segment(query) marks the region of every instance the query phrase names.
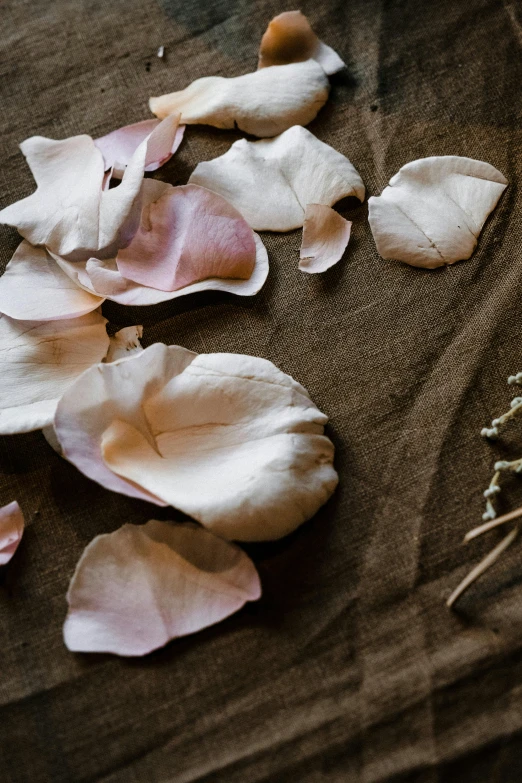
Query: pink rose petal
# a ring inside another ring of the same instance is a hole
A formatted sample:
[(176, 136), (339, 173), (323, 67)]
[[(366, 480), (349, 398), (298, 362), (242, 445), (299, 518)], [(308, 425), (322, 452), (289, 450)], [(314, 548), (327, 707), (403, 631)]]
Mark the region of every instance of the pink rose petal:
[[(159, 124), (159, 120), (151, 119), (125, 126), (95, 140), (95, 144), (101, 152), (103, 156), (106, 170), (113, 169), (111, 176), (115, 178), (121, 178), (124, 170), (138, 147)], [(170, 159), (181, 143), (184, 134), (185, 126), (181, 125), (177, 129), (170, 151), (162, 157), (146, 166), (145, 171), (150, 172), (156, 170)]]
[(346, 220), (330, 207), (320, 204), (308, 204), (306, 208), (300, 255), (299, 269), (308, 273), (320, 273), (325, 271), (335, 264), (341, 259), (349, 241), (352, 223)]
[(194, 524), (177, 525), (151, 520), (145, 526), (125, 525), (111, 534), (97, 536), (86, 548), (78, 564), (67, 594), (69, 609), (64, 626), (64, 641), (69, 650), (77, 652), (103, 652), (126, 656), (145, 655), (163, 646), (172, 639), (196, 632), (218, 622), (236, 612), (248, 601), (257, 600), (261, 594), (259, 577), (252, 561), (240, 548), (223, 540)]
[(7, 564), (14, 554), (19, 544), (23, 534), (24, 528), (24, 517), (19, 505), (15, 500), (9, 504), (0, 508), (0, 566)]
[(140, 227), (129, 246), (119, 251), (116, 260), (119, 271), (125, 278), (162, 291), (173, 291), (210, 277), (241, 279), (249, 279), (255, 266), (256, 249), (253, 232), (244, 219), (225, 199), (197, 185), (188, 185), (169, 189), (157, 200), (143, 207)]

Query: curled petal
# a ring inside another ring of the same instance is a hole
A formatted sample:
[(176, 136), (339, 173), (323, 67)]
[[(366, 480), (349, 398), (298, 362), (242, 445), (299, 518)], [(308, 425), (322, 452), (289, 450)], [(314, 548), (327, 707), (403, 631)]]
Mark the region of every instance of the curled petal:
[[(129, 163), (140, 144), (152, 133), (159, 124), (159, 120), (153, 119), (136, 123), (122, 127), (94, 141), (96, 147), (102, 152), (105, 170), (111, 170), (111, 177), (121, 179), (125, 168)], [(183, 138), (185, 126), (177, 127), (172, 145), (167, 154), (144, 167), (147, 172), (155, 171), (167, 162), (177, 150)], [(160, 149), (158, 155), (165, 151)]]
[(110, 339), (110, 346), (106, 357), (104, 361), (108, 363), (122, 359), (143, 351), (140, 340), (143, 335), (143, 326), (139, 325), (123, 328), (115, 333)]
[(69, 650), (77, 652), (104, 652), (127, 656), (144, 655), (164, 645), (172, 639), (196, 632), (220, 621), (237, 611), (248, 601), (257, 600), (261, 594), (259, 577), (252, 561), (239, 547), (224, 541), (192, 523), (177, 525), (151, 520), (145, 526), (125, 525), (111, 534), (97, 536), (86, 548), (77, 566), (67, 594), (69, 608), (64, 627), (64, 641)]
[(0, 508), (0, 566), (6, 565), (10, 561), (16, 550), (22, 538), (25, 523), (23, 514), (18, 503), (14, 501), (9, 504)]
[(178, 347), (157, 344), (122, 363), (98, 367), (87, 373), (61, 399), (55, 421), (56, 431), (66, 457), (94, 479), (128, 495), (138, 487), (167, 504), (175, 506), (225, 538), (244, 540), (269, 540), (284, 536), (313, 515), (328, 498), (338, 482), (333, 465), (333, 444), (323, 433), (327, 417), (317, 409), (302, 386), (264, 359), (231, 354), (211, 354), (197, 356)]
[(120, 186), (104, 191), (104, 164), (102, 154), (89, 136), (83, 135), (59, 141), (34, 136), (21, 144), (21, 149), (34, 176), (38, 188), (32, 195), (5, 208), (0, 214), (0, 222), (15, 226), (20, 233), (34, 245), (44, 245), (59, 256), (84, 257), (97, 251), (109, 254), (117, 246), (130, 240), (139, 222), (141, 207), (139, 196), (145, 168), (165, 155), (171, 149), (177, 128), (177, 117), (169, 117), (157, 126), (138, 147), (127, 166)]
[(507, 185), (505, 177), (490, 164), (457, 156), (421, 158), (403, 166), (380, 195), (369, 199), (369, 222), (379, 254), (384, 258), (398, 260), (417, 267), (434, 268), (470, 258), (477, 244), (478, 237), (489, 214), (494, 208)]
[(204, 77), (196, 80), (186, 89), (150, 99), (150, 109), (160, 119), (174, 112), (180, 112), (182, 124), (206, 124), (225, 129), (238, 128), (255, 136), (264, 137), (274, 136), (294, 125), (305, 125), (312, 121), (328, 98), (329, 82), (323, 69), (315, 60), (266, 68), (234, 78), (226, 78), (218, 76)]
[(199, 163), (188, 182), (200, 185), (220, 194), (240, 212), (254, 230), (288, 231), (303, 226), (306, 206), (311, 203), (331, 206), (344, 197), (354, 196), (363, 201), (365, 194), (365, 188), (357, 171), (346, 157), (318, 139), (305, 128), (296, 125), (274, 139), (252, 142), (242, 140), (235, 142), (225, 154), (210, 161)]
[(12, 318), (19, 320), (47, 321), (76, 318), (97, 309), (105, 299), (81, 289), (63, 272), (44, 248), (34, 246), (24, 240), (17, 249), (0, 280), (0, 312)]
[(326, 74), (331, 75), (344, 68), (345, 64), (333, 49), (322, 42), (313, 31), (307, 17), (299, 11), (286, 11), (273, 18), (263, 36), (260, 47), (258, 68), (304, 61), (312, 58), (320, 64)]
[(351, 222), (346, 220), (334, 210), (327, 206), (319, 204), (308, 204), (306, 210), (300, 254), (299, 270), (310, 273), (319, 273), (324, 272), (340, 260), (348, 244), (351, 230)]
[(143, 207), (140, 227), (129, 246), (119, 251), (116, 260), (118, 269), (123, 277), (146, 286), (170, 292), (209, 278), (249, 279), (255, 266), (256, 248), (253, 231), (239, 213), (220, 196), (196, 185), (188, 185), (181, 187), (169, 187), (161, 198)]
[(39, 429), (52, 423), (58, 401), (63, 393), (84, 370), (101, 361), (106, 355), (109, 345), (109, 338), (106, 331), (106, 320), (96, 311), (74, 319), (44, 322), (16, 321), (4, 315), (0, 315), (0, 375), (2, 379), (0, 386), (0, 434), (13, 434)]

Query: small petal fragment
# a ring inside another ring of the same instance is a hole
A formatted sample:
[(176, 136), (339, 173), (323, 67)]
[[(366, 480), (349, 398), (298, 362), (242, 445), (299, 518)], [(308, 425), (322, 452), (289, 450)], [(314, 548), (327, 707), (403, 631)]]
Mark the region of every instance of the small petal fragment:
[(508, 183), (504, 176), (490, 164), (459, 156), (427, 157), (408, 163), (399, 170), (379, 197), (369, 198), (369, 222), (379, 254), (386, 259), (402, 261), (413, 266), (428, 268), (434, 268), (469, 258), (475, 249), (479, 235), (488, 216), (495, 207)]
[(182, 124), (206, 124), (225, 129), (237, 128), (258, 137), (268, 137), (277, 135), (294, 125), (305, 125), (312, 121), (328, 98), (329, 82), (323, 69), (313, 58), (303, 62), (270, 67), (237, 77), (229, 78), (214, 76), (197, 79), (186, 89), (150, 99), (150, 109), (157, 117), (162, 118), (179, 111)]
[(0, 386), (0, 434), (13, 434), (40, 429), (52, 423), (58, 401), (62, 394), (81, 373), (104, 358), (109, 346), (109, 338), (106, 331), (106, 320), (95, 311), (79, 318), (47, 322), (17, 321), (4, 315), (0, 315), (0, 375), (2, 379)]
[(143, 351), (140, 340), (143, 335), (143, 326), (139, 325), (122, 328), (110, 338), (110, 346), (106, 357), (104, 361), (108, 363), (123, 359), (140, 352)]
[(104, 191), (104, 164), (102, 154), (89, 136), (83, 135), (59, 141), (34, 136), (20, 145), (37, 184), (37, 189), (32, 195), (5, 208), (0, 214), (0, 222), (16, 227), (20, 233), (34, 245), (44, 245), (59, 256), (84, 257), (99, 252), (110, 254), (115, 245), (119, 246), (130, 240), (139, 223), (141, 208), (139, 197), (145, 167), (166, 156), (172, 147), (177, 127), (177, 117), (169, 117), (157, 126), (139, 146), (129, 162), (120, 185)]
[[(111, 177), (121, 179), (125, 168), (141, 143), (152, 133), (159, 124), (159, 120), (151, 119), (125, 126), (95, 140), (95, 145), (102, 153), (106, 171), (112, 168)], [(146, 166), (144, 170), (148, 172), (155, 171), (167, 162), (177, 150), (183, 138), (185, 126), (178, 126), (169, 152), (164, 156)]]
[(235, 142), (227, 153), (213, 160), (199, 163), (188, 182), (200, 185), (220, 194), (240, 212), (254, 230), (288, 231), (303, 226), (306, 206), (311, 203), (331, 206), (344, 197), (354, 196), (363, 202), (365, 194), (364, 184), (355, 168), (346, 157), (318, 139), (305, 128), (296, 125), (274, 139), (255, 142), (243, 140)]
[(352, 223), (344, 219), (339, 213), (327, 206), (319, 204), (309, 204), (306, 209), (300, 253), (299, 269), (308, 273), (320, 273), (325, 271), (335, 264), (341, 259), (349, 241)]
[(9, 504), (0, 508), (0, 566), (4, 566), (10, 561), (16, 550), (22, 538), (25, 523), (23, 514), (18, 503), (14, 501)]
[(273, 18), (263, 36), (260, 47), (258, 68), (281, 65), (313, 59), (319, 63), (327, 75), (331, 75), (344, 68), (345, 64), (333, 49), (322, 42), (313, 31), (307, 17), (299, 11), (286, 11)]
[(97, 536), (86, 548), (77, 566), (67, 594), (69, 609), (64, 626), (64, 641), (69, 650), (76, 652), (103, 652), (126, 656), (141, 656), (165, 645), (172, 639), (194, 633), (224, 619), (237, 611), (248, 601), (255, 601), (262, 595), (259, 577), (252, 561), (239, 547), (224, 541), (192, 523), (177, 525), (151, 520), (145, 526), (125, 525), (113, 533)]
[(34, 246), (24, 240), (17, 249), (0, 280), (0, 312), (17, 320), (47, 321), (76, 318), (97, 309), (103, 302), (104, 298), (87, 292), (78, 287), (59, 267), (44, 248)]
[[(100, 366), (84, 374), (76, 389), (72, 387), (60, 400), (55, 421), (56, 431), (66, 457), (90, 477), (127, 495), (139, 488), (156, 498), (185, 512), (222, 537), (241, 540), (270, 540), (284, 536), (313, 515), (328, 498), (338, 482), (333, 465), (333, 444), (323, 433), (327, 418), (313, 404), (304, 388), (265, 359), (232, 354), (195, 355), (178, 347), (156, 344), (124, 362)], [(82, 402), (79, 385), (89, 404)]]
[(249, 279), (255, 266), (256, 248), (253, 231), (239, 213), (220, 196), (196, 185), (187, 185), (182, 187), (169, 187), (161, 197), (143, 208), (140, 227), (129, 246), (119, 251), (116, 262), (121, 275), (129, 280), (164, 291), (174, 291), (209, 278)]

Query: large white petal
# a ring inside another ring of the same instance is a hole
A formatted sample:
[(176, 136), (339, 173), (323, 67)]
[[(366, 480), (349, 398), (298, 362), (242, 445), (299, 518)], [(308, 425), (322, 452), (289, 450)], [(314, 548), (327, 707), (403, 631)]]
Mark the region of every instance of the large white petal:
[(225, 538), (243, 540), (271, 540), (285, 535), (312, 516), (328, 498), (338, 482), (333, 465), (333, 444), (323, 433), (327, 417), (313, 404), (304, 388), (265, 359), (233, 354), (195, 355), (175, 346), (168, 347), (157, 344), (122, 363), (100, 367), (85, 373), (60, 401), (54, 426), (66, 457), (95, 480), (129, 495), (129, 488), (140, 487), (165, 503), (175, 506)]
[(191, 523), (177, 525), (151, 520), (145, 526), (125, 525), (111, 534), (98, 536), (87, 546), (77, 566), (67, 594), (69, 608), (64, 627), (64, 640), (67, 647), (74, 652), (104, 652), (127, 656), (144, 655), (164, 645), (172, 639), (196, 632), (218, 622), (236, 612), (248, 601), (257, 600), (261, 594), (259, 577), (252, 561), (240, 548), (221, 539)]
[(206, 124), (225, 129), (238, 128), (255, 136), (266, 137), (277, 135), (294, 125), (305, 125), (312, 121), (326, 101), (329, 93), (329, 82), (323, 69), (315, 60), (270, 67), (237, 77), (229, 78), (214, 76), (199, 78), (184, 90), (150, 99), (150, 108), (155, 115), (162, 118), (179, 111), (182, 124)]
[(20, 233), (34, 245), (44, 245), (58, 255), (79, 257), (100, 251), (108, 254), (120, 244), (129, 241), (138, 224), (141, 207), (139, 196), (145, 167), (160, 158), (171, 149), (177, 128), (177, 117), (170, 117), (157, 126), (139, 146), (129, 162), (120, 185), (110, 190), (103, 190), (104, 163), (102, 154), (89, 136), (84, 135), (56, 141), (40, 137), (33, 137), (23, 142), (20, 146), (37, 184), (37, 190), (28, 197), (5, 208), (0, 214), (0, 222), (15, 226)]
[(398, 260), (417, 267), (433, 268), (469, 258), (477, 245), (478, 237), (487, 218), (496, 205), (508, 183), (504, 176), (490, 164), (458, 156), (427, 157), (408, 163), (399, 170), (379, 197), (369, 198), (369, 221), (379, 254), (384, 258)]
[(288, 231), (302, 226), (307, 205), (312, 203), (330, 206), (346, 196), (354, 196), (363, 201), (365, 194), (364, 185), (357, 171), (345, 156), (319, 140), (304, 128), (296, 125), (274, 139), (252, 142), (241, 140), (235, 142), (227, 153), (210, 161), (199, 163), (188, 182), (203, 186), (220, 194), (241, 213), (254, 230)]
[(43, 247), (34, 247), (24, 240), (17, 249), (0, 280), (0, 312), (19, 320), (57, 320), (74, 318), (95, 310), (102, 304), (104, 298), (90, 293), (77, 286), (60, 268)]
[(106, 331), (106, 320), (99, 313), (94, 312), (71, 320), (40, 322), (14, 320), (5, 315), (0, 315), (0, 375), (2, 379), (0, 386), (0, 434), (13, 434), (42, 428), (52, 422), (58, 401), (64, 392), (83, 371), (105, 358), (109, 345), (109, 338)]
[(261, 41), (258, 68), (304, 61), (311, 58), (318, 62), (327, 75), (334, 74), (345, 67), (345, 63), (333, 49), (321, 41), (314, 32), (307, 18), (299, 11), (286, 11), (273, 18), (269, 24)]

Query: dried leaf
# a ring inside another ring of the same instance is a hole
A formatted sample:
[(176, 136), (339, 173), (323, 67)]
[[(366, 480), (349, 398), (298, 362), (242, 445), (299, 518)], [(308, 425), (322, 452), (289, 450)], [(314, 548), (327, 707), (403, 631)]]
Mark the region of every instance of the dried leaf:
[(175, 525), (152, 520), (143, 526), (125, 525), (111, 534), (97, 536), (86, 548), (77, 566), (67, 594), (69, 609), (64, 626), (64, 641), (69, 650), (77, 652), (104, 652), (127, 656), (144, 655), (164, 645), (172, 639), (196, 632), (220, 621), (237, 611), (248, 601), (257, 600), (261, 594), (259, 578), (253, 563), (242, 550), (193, 524)]
[(479, 235), (488, 216), (494, 208), (507, 185), (505, 177), (490, 164), (458, 156), (427, 157), (408, 163), (399, 170), (379, 197), (369, 198), (369, 222), (379, 254), (384, 258), (402, 261), (416, 267), (433, 268), (470, 258), (476, 246)]
[(188, 182), (200, 185), (220, 194), (240, 212), (254, 230), (288, 231), (303, 226), (306, 206), (311, 203), (331, 206), (344, 197), (354, 196), (363, 201), (365, 194), (365, 188), (357, 171), (346, 157), (318, 139), (305, 128), (295, 126), (276, 138), (257, 142), (242, 140), (235, 142), (227, 153), (210, 161), (199, 163)]
[(323, 69), (314, 59), (303, 62), (266, 68), (234, 78), (215, 76), (199, 78), (184, 90), (149, 99), (150, 109), (158, 118), (163, 118), (175, 112), (181, 113), (181, 123), (186, 124), (206, 124), (225, 129), (237, 128), (258, 137), (267, 137), (279, 134), (294, 125), (305, 125), (312, 121), (328, 98), (329, 82)]
[(341, 259), (349, 241), (352, 224), (328, 206), (317, 204), (308, 204), (306, 210), (300, 254), (299, 270), (310, 273), (320, 273), (325, 271), (335, 264)]

